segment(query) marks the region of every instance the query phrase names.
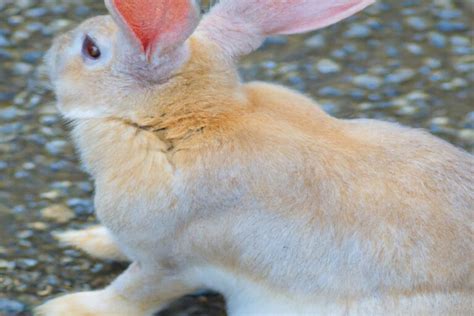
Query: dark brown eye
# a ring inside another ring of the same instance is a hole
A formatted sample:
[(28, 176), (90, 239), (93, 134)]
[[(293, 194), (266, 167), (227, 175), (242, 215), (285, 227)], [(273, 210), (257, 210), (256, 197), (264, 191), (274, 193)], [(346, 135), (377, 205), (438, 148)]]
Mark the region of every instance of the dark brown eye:
[(94, 41), (88, 36), (86, 36), (83, 43), (82, 51), (85, 56), (92, 59), (96, 59), (100, 58), (101, 54), (100, 50)]

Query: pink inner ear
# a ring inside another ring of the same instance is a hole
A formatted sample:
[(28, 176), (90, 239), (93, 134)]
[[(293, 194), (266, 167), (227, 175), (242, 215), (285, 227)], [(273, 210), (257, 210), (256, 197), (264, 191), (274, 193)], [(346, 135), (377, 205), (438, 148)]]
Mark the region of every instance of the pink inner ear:
[(135, 37), (140, 41), (142, 49), (148, 55), (152, 53), (164, 35), (176, 31), (180, 31), (186, 23), (192, 9), (189, 0), (113, 0), (113, 5), (118, 12), (125, 23), (132, 32)]

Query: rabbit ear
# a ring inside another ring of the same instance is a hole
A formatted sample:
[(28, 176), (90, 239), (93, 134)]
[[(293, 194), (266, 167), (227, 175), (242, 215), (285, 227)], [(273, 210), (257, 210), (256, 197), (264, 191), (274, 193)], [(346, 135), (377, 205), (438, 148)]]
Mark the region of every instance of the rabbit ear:
[(374, 2), (374, 0), (221, 0), (206, 17), (199, 28), (209, 37), (216, 42), (232, 56), (237, 56), (249, 53), (259, 47), (265, 37), (271, 35), (300, 33), (318, 29), (331, 25), (358, 12)]
[(153, 55), (169, 48), (173, 48), (181, 44), (189, 37), (196, 27), (199, 20), (199, 12), (193, 0), (105, 0), (106, 5), (110, 13), (129, 39), (145, 53), (149, 61)]

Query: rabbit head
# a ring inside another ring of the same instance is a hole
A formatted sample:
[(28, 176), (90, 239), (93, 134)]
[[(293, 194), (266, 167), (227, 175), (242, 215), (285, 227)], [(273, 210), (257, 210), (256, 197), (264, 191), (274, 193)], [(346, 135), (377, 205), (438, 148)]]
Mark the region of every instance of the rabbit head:
[(330, 25), (357, 12), (371, 4), (374, 0), (221, 0), (199, 24), (199, 6), (192, 0), (105, 0), (110, 16), (99, 16), (86, 21), (75, 29), (57, 38), (46, 56), (46, 60), (61, 113), (68, 119), (99, 118), (120, 118), (135, 121), (156, 116), (160, 108), (166, 105), (189, 106), (211, 100), (229, 99), (229, 95), (238, 91), (239, 83), (234, 60), (258, 48), (268, 35), (301, 33)]

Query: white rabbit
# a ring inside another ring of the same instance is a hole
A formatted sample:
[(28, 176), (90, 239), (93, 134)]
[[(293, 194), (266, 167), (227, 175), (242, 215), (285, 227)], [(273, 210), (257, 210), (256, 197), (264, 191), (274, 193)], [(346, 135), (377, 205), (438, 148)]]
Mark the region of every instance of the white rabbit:
[(221, 0), (199, 24), (198, 8), (191, 0), (106, 0), (111, 16), (94, 17), (56, 40), (47, 57), (61, 113), (74, 124), (73, 135), (84, 164), (95, 180), (97, 217), (104, 226), (60, 235), (61, 239), (101, 258), (129, 259), (133, 264), (106, 289), (62, 296), (37, 308), (38, 315), (106, 315), (111, 316), (150, 315), (180, 296), (201, 289), (213, 289), (225, 295), (229, 315), (473, 315), (472, 295), (474, 180), (474, 160), (471, 155), (423, 131), (372, 120), (340, 120), (326, 115), (311, 99), (283, 87), (259, 82), (241, 83), (235, 65), (238, 58), (258, 48), (267, 35), (299, 33), (328, 26), (367, 7), (373, 0)]

